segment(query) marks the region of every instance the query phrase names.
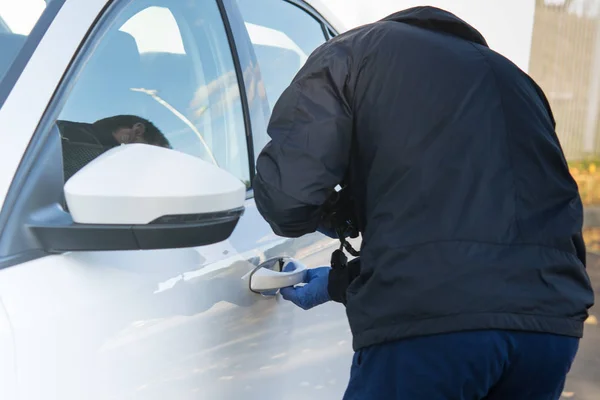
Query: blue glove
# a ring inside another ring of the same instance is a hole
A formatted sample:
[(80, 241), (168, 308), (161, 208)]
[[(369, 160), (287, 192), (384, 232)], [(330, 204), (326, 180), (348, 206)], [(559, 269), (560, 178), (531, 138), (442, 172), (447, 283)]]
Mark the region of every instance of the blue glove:
[[(315, 269), (307, 269), (304, 278), (305, 285), (301, 286), (289, 287), (283, 288), (279, 291), (284, 299), (290, 301), (302, 309), (307, 310), (327, 302), (331, 300), (328, 291), (328, 280), (330, 267), (320, 267)], [(284, 272), (295, 267), (289, 264), (284, 268)]]

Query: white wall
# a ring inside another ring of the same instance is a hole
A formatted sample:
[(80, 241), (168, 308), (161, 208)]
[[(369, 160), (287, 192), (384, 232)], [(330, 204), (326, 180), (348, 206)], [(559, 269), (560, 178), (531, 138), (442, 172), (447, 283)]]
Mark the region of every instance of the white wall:
[(419, 0), (324, 0), (328, 7), (340, 17), (347, 25), (351, 27), (374, 21), (400, 10), (419, 5), (430, 5), (442, 8), (452, 12), (478, 29), (487, 40), (490, 47), (509, 58), (524, 70), (528, 71), (535, 7), (535, 0), (431, 0), (427, 1)]

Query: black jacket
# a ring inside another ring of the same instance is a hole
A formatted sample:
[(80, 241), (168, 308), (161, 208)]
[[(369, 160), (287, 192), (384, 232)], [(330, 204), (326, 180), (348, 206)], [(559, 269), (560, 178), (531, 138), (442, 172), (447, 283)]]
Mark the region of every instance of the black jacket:
[(581, 238), (583, 212), (577, 186), (571, 176), (555, 131), (553, 116), (543, 92), (530, 77), (504, 57), (489, 49), (481, 34), (454, 15), (432, 7), (416, 7), (343, 34), (318, 47), (277, 102), (268, 129), (272, 140), (259, 156), (254, 190), (257, 207), (276, 233), (293, 238), (316, 230), (321, 207), (335, 186), (345, 179), (354, 197), (362, 238), (360, 276), (352, 281), (347, 290), (347, 311), (356, 349), (386, 341), (414, 336), (475, 329), (504, 329), (542, 332), (581, 337), (588, 309), (593, 303), (593, 293), (585, 267), (585, 247)]

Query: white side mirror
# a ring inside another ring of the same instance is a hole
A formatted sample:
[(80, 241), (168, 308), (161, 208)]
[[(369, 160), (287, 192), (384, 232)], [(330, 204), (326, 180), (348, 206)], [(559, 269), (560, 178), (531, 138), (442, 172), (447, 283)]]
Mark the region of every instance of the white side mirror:
[(156, 146), (141, 144), (131, 144), (113, 148), (89, 163), (68, 180), (65, 186), (66, 202), (74, 221), (81, 224), (148, 224), (162, 217), (182, 215), (200, 215), (227, 212), (243, 207), (245, 199), (245, 186), (241, 181), (222, 169), (200, 159), (180, 152)]
[(223, 170), (198, 158), (174, 150), (143, 144), (132, 144), (116, 147), (106, 152), (85, 166), (67, 181), (64, 188), (68, 209), (74, 222), (71, 227), (63, 227), (52, 236), (46, 228), (43, 242), (53, 251), (149, 249), (191, 247), (216, 243), (227, 239), (231, 234), (244, 210), (245, 186), (240, 180)]

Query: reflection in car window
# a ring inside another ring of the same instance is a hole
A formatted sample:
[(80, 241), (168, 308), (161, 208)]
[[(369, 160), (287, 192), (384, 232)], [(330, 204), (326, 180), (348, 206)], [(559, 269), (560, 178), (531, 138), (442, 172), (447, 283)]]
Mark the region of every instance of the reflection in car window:
[(155, 0), (134, 0), (115, 17), (110, 29), (103, 35), (78, 74), (73, 88), (59, 117), (58, 125), (63, 139), (65, 174), (66, 179), (94, 158), (111, 147), (131, 143), (143, 143), (167, 147), (199, 157), (228, 171), (248, 184), (250, 179), (245, 129), (239, 89), (232, 57), (223, 23), (215, 1), (190, 2), (186, 0), (173, 0), (167, 3)]
[[(154, 52), (161, 53), (185, 54), (184, 46), (179, 28), (173, 15), (168, 9), (161, 7), (151, 6), (138, 13), (128, 20), (119, 30), (129, 33), (136, 41), (137, 46), (140, 53), (150, 53)], [(156, 21), (160, 21), (160, 24), (151, 24)]]
[(0, 81), (3, 79), (23, 46), (33, 28), (46, 8), (46, 2), (43, 0), (1, 0), (0, 5)]
[[(257, 57), (265, 87), (267, 98), (271, 109), (311, 53), (326, 40), (321, 23), (304, 10), (292, 4), (282, 0), (236, 0), (243, 18)], [(269, 139), (265, 132), (253, 132), (255, 153), (259, 153)]]

